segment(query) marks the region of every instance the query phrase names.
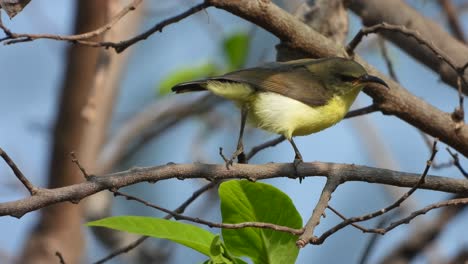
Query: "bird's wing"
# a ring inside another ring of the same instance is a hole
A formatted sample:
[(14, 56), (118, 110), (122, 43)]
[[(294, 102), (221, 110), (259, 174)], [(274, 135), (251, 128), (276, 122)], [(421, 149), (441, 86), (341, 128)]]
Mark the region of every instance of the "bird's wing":
[(229, 73), (223, 76), (217, 77), (212, 79), (238, 82), (250, 84), (259, 91), (265, 91), (277, 93), (299, 101), (311, 106), (323, 106), (331, 99), (332, 95), (331, 91), (326, 88), (304, 65), (288, 64), (282, 64), (276, 63), (274, 64), (268, 64), (263, 67), (252, 68)]

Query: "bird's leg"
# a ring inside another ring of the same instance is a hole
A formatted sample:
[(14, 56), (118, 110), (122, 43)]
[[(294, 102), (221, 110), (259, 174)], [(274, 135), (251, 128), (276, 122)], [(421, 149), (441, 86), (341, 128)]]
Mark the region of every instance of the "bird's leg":
[(242, 106), (241, 111), (241, 120), (239, 136), (236, 151), (235, 151), (230, 159), (226, 161), (226, 167), (229, 168), (233, 163), (234, 159), (238, 158), (238, 163), (246, 163), (246, 159), (244, 151), (243, 142), (242, 140), (246, 122), (248, 111), (247, 107), (246, 106)]
[(301, 183), (304, 178), (305, 177), (300, 176), (298, 172), (298, 168), (299, 164), (303, 162), (303, 159), (301, 154), (295, 143), (292, 138), (288, 138), (288, 140), (291, 144), (295, 152), (295, 156), (294, 163), (293, 161), (296, 176), (299, 178), (299, 182)]

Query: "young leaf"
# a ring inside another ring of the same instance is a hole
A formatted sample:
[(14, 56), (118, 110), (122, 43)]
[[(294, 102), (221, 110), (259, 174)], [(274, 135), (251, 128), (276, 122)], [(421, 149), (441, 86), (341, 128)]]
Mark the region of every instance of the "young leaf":
[[(302, 219), (288, 196), (274, 187), (270, 185), (262, 183), (255, 183), (244, 180), (232, 180), (221, 184), (219, 191), (221, 202), (221, 210), (223, 223), (238, 223), (250, 221), (259, 222), (266, 222), (299, 229), (302, 225)], [(251, 258), (254, 263), (266, 263), (270, 264), (279, 263), (294, 263), (299, 251), (295, 244), (297, 236), (290, 234), (269, 229), (253, 228), (244, 228), (242, 229), (223, 229), (222, 233), (225, 244), (230, 253), (239, 256), (247, 256)]]
[(211, 256), (209, 260), (204, 263), (211, 264), (247, 264), (246, 262), (241, 259), (233, 257), (227, 250), (226, 247), (220, 238), (218, 234), (213, 240), (211, 245), (210, 252)]
[(249, 47), (250, 38), (248, 34), (244, 32), (239, 32), (234, 34), (233, 34), (224, 39), (223, 44), (223, 48), (224, 54), (227, 60), (229, 71), (236, 70), (245, 65), (247, 59)]
[(193, 80), (200, 79), (214, 75), (217, 73), (217, 66), (214, 64), (209, 62), (203, 64), (191, 67), (187, 67), (179, 69), (171, 73), (167, 76), (160, 82), (158, 91), (159, 95), (163, 95), (168, 94), (173, 86), (179, 83)]
[(95, 226), (104, 227), (127, 232), (164, 239), (168, 239), (191, 248), (207, 256), (211, 256), (210, 248), (215, 235), (206, 230), (196, 226), (188, 224), (158, 218), (135, 216), (115, 216), (87, 223), (88, 226)]

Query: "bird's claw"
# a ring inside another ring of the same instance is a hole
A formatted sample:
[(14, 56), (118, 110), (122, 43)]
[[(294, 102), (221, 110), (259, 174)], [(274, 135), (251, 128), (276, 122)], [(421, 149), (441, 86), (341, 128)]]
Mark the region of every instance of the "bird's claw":
[(230, 167), (233, 166), (234, 161), (237, 157), (240, 164), (241, 163), (245, 163), (245, 156), (243, 146), (239, 147), (238, 148), (232, 155), (230, 159), (227, 159), (222, 152), (222, 148), (220, 148), (220, 152), (219, 153), (225, 162), (226, 168), (227, 169), (229, 170)]
[(302, 183), (302, 181), (305, 177), (300, 175), (298, 169), (299, 165), (304, 162), (303, 161), (302, 157), (301, 157), (296, 156), (293, 163), (294, 168), (296, 177), (299, 178), (299, 182)]

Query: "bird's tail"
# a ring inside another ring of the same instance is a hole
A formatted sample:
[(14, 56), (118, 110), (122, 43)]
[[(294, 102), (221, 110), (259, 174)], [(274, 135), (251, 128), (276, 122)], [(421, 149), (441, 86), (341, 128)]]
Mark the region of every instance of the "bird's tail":
[(178, 84), (173, 87), (172, 88), (171, 90), (176, 93), (182, 93), (200, 91), (204, 91), (206, 90), (207, 80), (200, 80), (196, 81), (192, 81)]

